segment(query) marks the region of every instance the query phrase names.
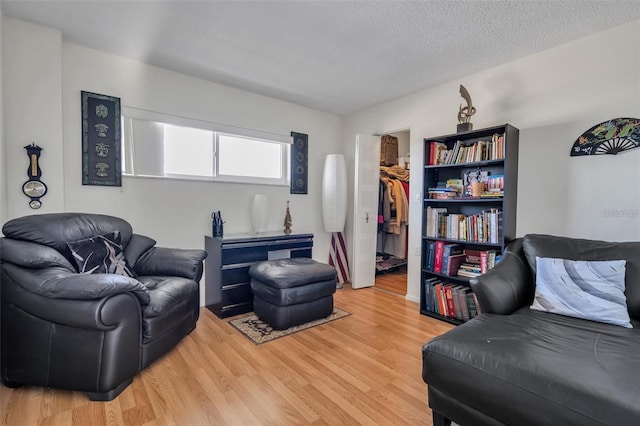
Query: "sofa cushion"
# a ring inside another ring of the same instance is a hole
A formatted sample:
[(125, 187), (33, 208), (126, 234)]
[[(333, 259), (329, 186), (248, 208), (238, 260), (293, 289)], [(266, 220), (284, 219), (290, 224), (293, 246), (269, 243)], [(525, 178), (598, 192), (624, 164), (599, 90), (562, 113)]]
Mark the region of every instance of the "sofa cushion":
[(640, 242), (611, 242), (534, 234), (524, 236), (523, 245), (526, 258), (532, 273), (535, 274), (536, 268), (536, 257), (547, 257), (574, 260), (626, 260), (625, 285), (625, 293), (628, 311), (631, 318), (640, 320)]
[(423, 377), (431, 389), (450, 395), (455, 395), (457, 400), (486, 414), (505, 424), (556, 425), (632, 425), (640, 416), (640, 357), (633, 355), (640, 353), (640, 334), (637, 330), (545, 313), (523, 308), (510, 315), (483, 314), (437, 338), (426, 343), (423, 348)]
[(78, 269), (78, 273), (108, 273), (122, 275), (132, 277), (136, 276), (132, 268), (128, 265), (126, 257), (124, 255), (119, 231), (110, 233), (76, 241), (68, 242), (67, 245)]
[(534, 298), (531, 309), (627, 327), (631, 327), (624, 294), (625, 260), (611, 261), (574, 261), (563, 259), (536, 257), (536, 286)]

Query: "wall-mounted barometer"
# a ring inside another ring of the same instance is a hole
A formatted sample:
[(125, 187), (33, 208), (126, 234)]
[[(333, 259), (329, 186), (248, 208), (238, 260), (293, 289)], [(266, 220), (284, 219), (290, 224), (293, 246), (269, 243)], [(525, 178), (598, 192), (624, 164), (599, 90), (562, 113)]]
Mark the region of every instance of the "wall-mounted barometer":
[(39, 159), (42, 148), (41, 148), (33, 143), (25, 147), (29, 160), (29, 165), (27, 173), (29, 180), (24, 183), (22, 187), (22, 190), (25, 195), (31, 199), (29, 206), (33, 209), (37, 209), (41, 207), (41, 203), (40, 198), (46, 194), (47, 188), (45, 184), (40, 180), (41, 176), (41, 170), (39, 166)]

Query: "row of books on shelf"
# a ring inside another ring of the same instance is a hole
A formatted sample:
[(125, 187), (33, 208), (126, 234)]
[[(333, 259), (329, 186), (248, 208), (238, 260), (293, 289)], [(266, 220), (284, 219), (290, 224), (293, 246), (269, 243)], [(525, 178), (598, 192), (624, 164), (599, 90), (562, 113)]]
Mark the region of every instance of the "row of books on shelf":
[(429, 142), (429, 151), (428, 165), (442, 165), (461, 164), (477, 162), (500, 159), (504, 158), (504, 134), (494, 134), (490, 140), (486, 141), (481, 140), (470, 144), (466, 144), (462, 141), (458, 141), (449, 149), (445, 143), (434, 141)]
[(459, 244), (455, 243), (449, 243), (440, 240), (427, 242), (425, 261), (424, 269), (437, 273), (454, 277), (465, 277), (470, 278), (478, 276), (485, 273), (496, 265), (501, 259), (501, 254), (496, 250), (482, 250), (466, 248)]
[(483, 242), (493, 244), (500, 244), (502, 236), (502, 211), (499, 209), (492, 209), (484, 211), (474, 215), (466, 215), (458, 213), (449, 213), (446, 208), (428, 206), (426, 212), (426, 225), (425, 234), (427, 237), (442, 238), (473, 242)]
[(437, 278), (431, 278), (424, 281), (425, 310), (448, 317), (466, 321), (480, 314), (480, 308), (475, 295), (469, 287), (446, 282), (442, 281)]

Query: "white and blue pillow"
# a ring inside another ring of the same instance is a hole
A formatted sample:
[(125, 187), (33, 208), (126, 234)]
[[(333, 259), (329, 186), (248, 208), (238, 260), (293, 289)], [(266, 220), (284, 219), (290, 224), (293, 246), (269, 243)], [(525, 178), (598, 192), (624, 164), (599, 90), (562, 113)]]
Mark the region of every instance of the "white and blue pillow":
[(621, 326), (632, 328), (624, 294), (625, 286), (625, 260), (599, 261), (577, 261), (555, 258), (536, 257), (536, 287), (534, 299), (531, 309)]

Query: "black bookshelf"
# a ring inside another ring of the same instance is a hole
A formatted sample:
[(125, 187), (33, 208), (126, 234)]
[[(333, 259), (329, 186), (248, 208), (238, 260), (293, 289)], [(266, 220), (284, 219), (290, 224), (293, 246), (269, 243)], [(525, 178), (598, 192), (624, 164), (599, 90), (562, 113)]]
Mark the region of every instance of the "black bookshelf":
[[(447, 244), (459, 244), (463, 249), (492, 250), (502, 253), (506, 245), (515, 238), (516, 226), (517, 182), (519, 129), (507, 124), (503, 125), (467, 132), (428, 138), (424, 138), (424, 149), (425, 157), (423, 173), (423, 214), (420, 301), (420, 313), (426, 316), (438, 319), (457, 326), (465, 321), (427, 309), (425, 283), (430, 279), (436, 279), (443, 283), (449, 283), (453, 286), (469, 287), (469, 277), (450, 276), (442, 273), (437, 273), (427, 268), (429, 242), (441, 241)], [(500, 211), (501, 219), (497, 224), (499, 230), (498, 237), (493, 242), (451, 238), (445, 238), (441, 236), (427, 235), (427, 229), (433, 229), (433, 224), (429, 224), (428, 208), (445, 208), (448, 213), (470, 216), (480, 214), (484, 211)], [(482, 171), (490, 175), (502, 175), (504, 184), (503, 197), (481, 197), (457, 196), (453, 198), (441, 199), (430, 198), (429, 189), (449, 179), (461, 179), (469, 171)], [(432, 142), (436, 142), (455, 153), (453, 147), (471, 147), (481, 141), (491, 140), (494, 135), (502, 135), (502, 155), (480, 161), (458, 162), (454, 164), (430, 164)]]

